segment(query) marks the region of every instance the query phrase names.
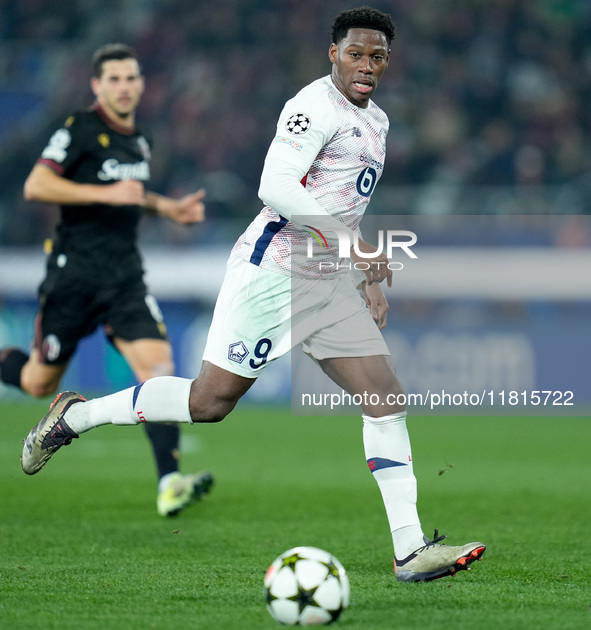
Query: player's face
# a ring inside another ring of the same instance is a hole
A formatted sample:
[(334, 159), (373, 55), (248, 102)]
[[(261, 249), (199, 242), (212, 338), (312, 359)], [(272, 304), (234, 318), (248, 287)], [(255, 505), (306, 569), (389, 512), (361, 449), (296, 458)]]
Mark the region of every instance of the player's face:
[(133, 59), (126, 59), (122, 60), (108, 60), (103, 63), (103, 71), (100, 78), (94, 77), (90, 83), (98, 102), (108, 115), (121, 123), (133, 123), (134, 113), (144, 89), (144, 80), (141, 74), (137, 60)]
[(337, 44), (332, 43), (329, 50), (329, 57), (333, 65), (332, 72), (332, 78), (335, 85), (351, 103), (363, 108), (367, 107), (368, 103), (388, 65), (389, 57), (389, 50), (386, 36), (380, 31), (371, 29), (351, 28), (348, 32), (346, 37)]

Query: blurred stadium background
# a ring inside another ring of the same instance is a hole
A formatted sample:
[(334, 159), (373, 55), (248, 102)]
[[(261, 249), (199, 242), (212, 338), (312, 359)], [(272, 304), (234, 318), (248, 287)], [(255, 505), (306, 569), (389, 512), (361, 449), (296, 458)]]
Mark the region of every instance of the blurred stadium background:
[[(589, 373), (591, 305), (587, 279), (591, 236), (591, 6), (587, 0), (392, 0), (370, 4), (391, 13), (397, 26), (390, 67), (375, 98), (391, 120), (385, 171), (370, 205), (373, 214), (433, 217), (431, 225), (450, 226), (454, 215), (502, 215), (506, 220), (492, 243), (488, 229), (469, 231), (465, 245), (535, 251), (535, 261), (548, 261), (551, 254), (568, 250), (572, 255), (563, 277), (556, 271), (546, 293), (487, 291), (493, 277), (485, 256), (475, 250), (472, 260), (483, 280), (466, 291), (461, 277), (439, 279), (445, 290), (437, 292), (433, 279), (391, 294), (390, 328), (412, 390), (422, 387), (421, 374), (462, 386), (468, 375), (515, 373), (515, 381), (488, 380), (489, 386), (541, 388), (577, 386), (578, 401), (590, 404), (591, 395), (580, 379)], [(71, 110), (90, 105), (90, 55), (107, 41), (124, 41), (138, 49), (148, 86), (139, 110), (139, 121), (155, 138), (152, 189), (172, 196), (204, 186), (208, 191), (206, 224), (187, 229), (146, 217), (140, 237), (147, 264), (149, 282), (165, 313), (182, 376), (196, 375), (203, 340), (230, 244), (260, 207), (256, 194), (261, 167), (282, 103), (301, 87), (330, 70), (326, 55), (332, 18), (339, 11), (362, 3), (327, 0), (220, 0), (216, 3), (194, 0), (0, 0), (0, 346), (29, 344), (35, 305), (35, 291), (43, 272), (42, 242), (52, 235), (57, 210), (22, 200), (22, 184), (50, 135)], [(131, 375), (98, 335), (83, 345), (64, 384), (88, 391), (105, 391), (131, 382)], [(290, 399), (289, 362), (268, 373), (249, 394), (258, 399)], [(521, 352), (509, 369), (489, 351), (505, 344)], [(515, 287), (527, 287), (532, 267), (518, 267)], [(522, 216), (560, 216), (559, 223), (544, 220), (523, 226)], [(562, 277), (578, 280), (562, 290)], [(1, 396), (17, 395), (0, 388)]]

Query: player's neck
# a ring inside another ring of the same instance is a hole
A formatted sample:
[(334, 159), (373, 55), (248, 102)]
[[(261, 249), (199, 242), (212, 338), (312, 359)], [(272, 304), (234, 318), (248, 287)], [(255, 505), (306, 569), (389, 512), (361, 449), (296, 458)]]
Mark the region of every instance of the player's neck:
[(112, 109), (98, 101), (94, 103), (94, 108), (108, 125), (115, 130), (124, 133), (130, 133), (135, 130), (135, 118), (134, 113), (130, 113), (127, 117), (122, 117), (116, 114)]

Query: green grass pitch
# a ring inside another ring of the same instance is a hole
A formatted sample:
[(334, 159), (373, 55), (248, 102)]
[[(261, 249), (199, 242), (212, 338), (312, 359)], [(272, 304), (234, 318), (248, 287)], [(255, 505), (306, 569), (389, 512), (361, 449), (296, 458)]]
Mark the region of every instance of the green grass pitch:
[(0, 403), (0, 627), (4, 630), (191, 630), (264, 630), (278, 627), (266, 611), (263, 600), (263, 575), (278, 553), (297, 545), (315, 545), (333, 552), (347, 568), (352, 588), (351, 603), (334, 627), (352, 630), (438, 630), (457, 629), (582, 630), (591, 627), (591, 550), (588, 525), (591, 512), (591, 420), (582, 418), (408, 418), (419, 488), (419, 509), (426, 534), (438, 527), (452, 545), (480, 539), (489, 546), (483, 560), (458, 576), (424, 584), (398, 584), (393, 576), (391, 540), (379, 492), (364, 462), (360, 418), (292, 417), (288, 410), (242, 406), (220, 425), (183, 426), (184, 472), (209, 468), (217, 478), (212, 494), (174, 519), (161, 519), (155, 510), (155, 474), (147, 440), (140, 427), (104, 427), (87, 434), (60, 452), (38, 476), (28, 477), (20, 470), (21, 440), (44, 413), (48, 404)]

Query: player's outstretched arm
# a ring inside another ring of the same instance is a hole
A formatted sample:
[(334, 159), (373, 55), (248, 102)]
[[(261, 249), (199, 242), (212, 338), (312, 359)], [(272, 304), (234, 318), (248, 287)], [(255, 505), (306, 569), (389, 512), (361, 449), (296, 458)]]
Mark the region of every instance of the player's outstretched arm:
[(146, 192), (146, 209), (150, 212), (182, 224), (189, 224), (201, 222), (205, 219), (205, 207), (203, 200), (206, 195), (205, 189), (199, 189), (197, 192), (183, 196), (179, 199), (175, 199), (167, 197), (151, 192)]
[(145, 205), (144, 186), (140, 181), (132, 180), (119, 181), (108, 185), (85, 184), (74, 182), (58, 174), (48, 166), (36, 163), (24, 184), (24, 195), (26, 200), (65, 205), (88, 205), (98, 203), (113, 205)]

